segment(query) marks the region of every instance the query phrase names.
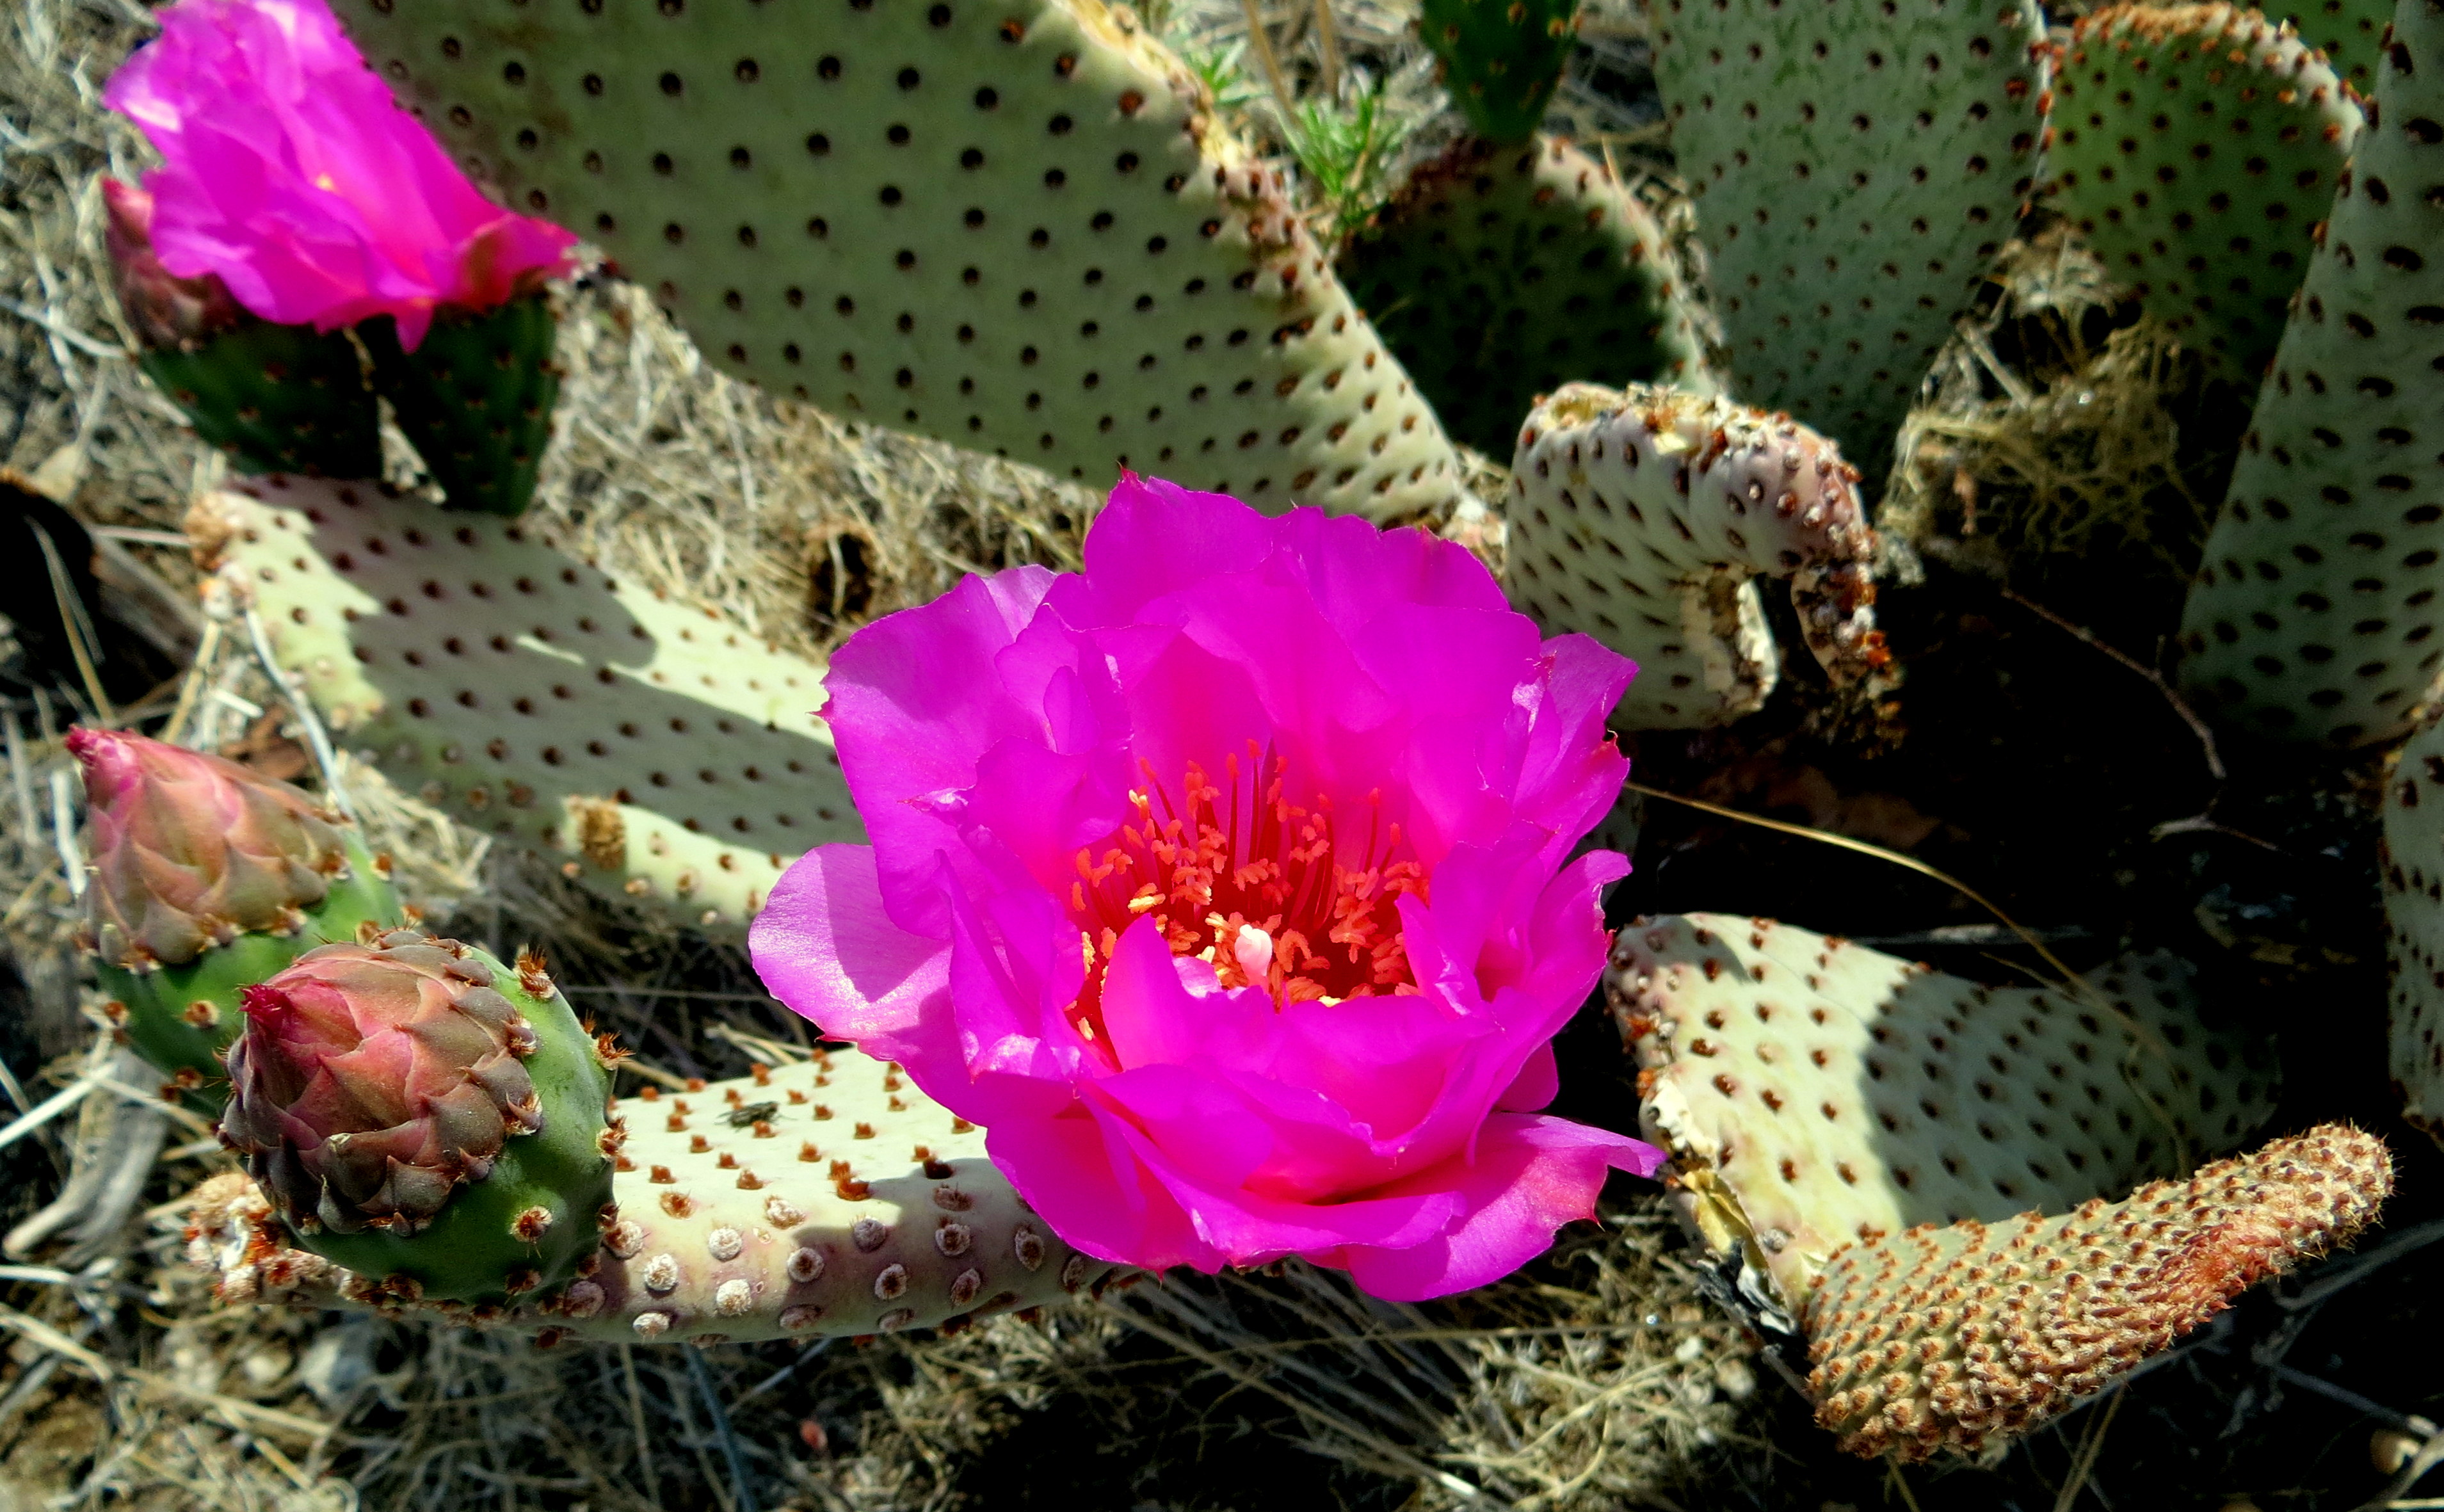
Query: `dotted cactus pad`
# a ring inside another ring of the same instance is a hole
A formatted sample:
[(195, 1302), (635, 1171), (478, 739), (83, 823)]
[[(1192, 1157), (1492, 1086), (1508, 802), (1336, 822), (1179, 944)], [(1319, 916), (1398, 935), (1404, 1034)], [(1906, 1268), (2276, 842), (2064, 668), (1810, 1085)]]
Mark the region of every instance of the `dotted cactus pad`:
[(522, 0), (343, 0), (335, 9), (400, 98), (525, 209), (588, 235), (660, 301), (714, 363), (787, 397), (1028, 461), (1101, 485), (1124, 466), (1278, 509), (1298, 502), (1386, 517), (1441, 510), (1459, 499), (1459, 467), (1432, 413), (1335, 279), (1271, 171), (1246, 158), (1213, 120), (1194, 75), (1100, 0), (621, 0), (529, 6)]
[(2403, 746), (2383, 802), (2380, 863), (2387, 926), (2390, 976), (2390, 1070), (2409, 1121), (2444, 1143), (2444, 724), (2432, 714)]
[(1478, 134), (1503, 144), (1526, 142), (1534, 133), (1577, 46), (1580, 0), (1424, 0), (1417, 23), (1419, 36), (1437, 60), (1437, 74), (1455, 105)]
[(896, 1070), (848, 1049), (731, 1080), (621, 1100), (614, 1110), (627, 1133), (612, 1189), (618, 1214), (602, 1228), (602, 1245), (566, 1285), (488, 1309), (444, 1308), (283, 1245), (277, 1229), (263, 1230), (261, 1199), (243, 1186), (207, 1184), (195, 1207), (189, 1257), (216, 1275), (221, 1299), (438, 1311), (470, 1322), (619, 1342), (718, 1342), (861, 1335), (957, 1324), (988, 1314), (1061, 1300), (1106, 1276), (1111, 1266), (1070, 1248), (1031, 1212), (984, 1154), (984, 1134), (915, 1090)]
[(2444, 9), (2410, 5), (2380, 73), (2377, 99), (2287, 324), (2182, 617), (2183, 679), (2241, 728), (2284, 739), (2352, 746), (2398, 738), (2444, 656), (2435, 601), (2444, 580)]
[(1612, 1010), (1639, 1063), (1643, 1123), (1676, 1156), (1680, 1210), (1717, 1253), (1739, 1252), (1795, 1308), (1834, 1251), (1923, 1224), (2001, 1220), (2030, 1208), (2060, 1211), (2239, 1145), (2270, 1112), (2279, 1076), (2265, 1047), (2200, 1023), (2188, 964), (2164, 954), (2125, 957), (2093, 975), (2086, 993), (1981, 986), (1846, 942), (1774, 922), (1692, 913), (1634, 922), (1615, 938), (1607, 987)]
[(2395, 13), (2394, 0), (2297, 0), (2287, 11), (2305, 41), (2322, 52), (2338, 74), (2362, 95), (2373, 93), (2376, 65), (2380, 55), (2382, 40)]
[(1658, 0), (1653, 10), (1656, 71), (1680, 167), (1698, 197), (1699, 233), (1710, 255), (1713, 304), (1728, 339), (1731, 386), (1750, 402), (1790, 413), (1839, 440), (1851, 457), (1877, 471), (1923, 377), (2029, 194), (2037, 150), (2045, 60), (2030, 48), (2044, 34), (2035, 6), (2023, 0), (1897, 0), (1880, 6), (1749, 0)]
[(563, 370), (554, 359), (559, 315), (546, 293), (536, 290), (482, 314), (446, 307), (436, 314), (415, 353), (401, 350), (393, 319), (374, 319), (358, 327), (392, 412), (452, 507), (515, 518), (529, 506), (551, 431)]
[(1665, 237), (1650, 213), (1617, 183), (1607, 166), (1559, 140), (1545, 138), (1507, 148), (1472, 137), (1423, 162), (1341, 254), (1340, 274), (1457, 439), (1499, 458), (1537, 396), (1591, 374), (1615, 381), (1657, 381), (1704, 390), (1703, 354)]
[(2118, 5), (2082, 18), (2055, 64), (2047, 165), (2052, 200), (2114, 273), (2134, 287), (2146, 309), (2198, 346), (2225, 357), (2235, 374), (2253, 380), (2271, 358), (2351, 145), (2362, 124), (2362, 112), (2329, 67), (2287, 28), (2271, 26), (2256, 11), (2215, 4), (2172, 7)]
[(2067, 1411), (2225, 1309), (2243, 1290), (2349, 1239), (2375, 1216), (2393, 1187), (2390, 1156), (2379, 1139), (2344, 1125), (2327, 1125), (2205, 1168), (2187, 1179), (2151, 1183), (2119, 1203), (2093, 1201), (2065, 1215), (1922, 1228), (1846, 1248), (1835, 1257), (1804, 1311), (1819, 1419), (1854, 1454), (1919, 1460), (1945, 1449), (1972, 1454)]
[(813, 711), (823, 702), (822, 667), (774, 650), (707, 612), (677, 605), (556, 550), (546, 536), (491, 517), (438, 512), (419, 500), (389, 498), (379, 486), (277, 478), (245, 481), (199, 502), (188, 524), (205, 560), (259, 608), (276, 655), (345, 746), (361, 749), (398, 783), (470, 825), (554, 857), (567, 875), (606, 894), (657, 910), (676, 923), (735, 934), (759, 909), (786, 865), (815, 844), (863, 839), (825, 727)]
[(1778, 677), (1778, 657), (1752, 578), (1787, 576), (1811, 649), (1838, 683), (1876, 676), (1890, 664), (1873, 616), (1875, 541), (1857, 492), (1858, 475), (1830, 442), (1788, 418), (1668, 388), (1635, 386), (1623, 392), (1570, 383), (1537, 407), (1519, 433), (1509, 517), (1508, 586), (1515, 602), (1550, 631), (1585, 633), (1635, 660), (1639, 670), (1614, 718), (1623, 728), (1688, 728), (1726, 722), (1760, 708)]

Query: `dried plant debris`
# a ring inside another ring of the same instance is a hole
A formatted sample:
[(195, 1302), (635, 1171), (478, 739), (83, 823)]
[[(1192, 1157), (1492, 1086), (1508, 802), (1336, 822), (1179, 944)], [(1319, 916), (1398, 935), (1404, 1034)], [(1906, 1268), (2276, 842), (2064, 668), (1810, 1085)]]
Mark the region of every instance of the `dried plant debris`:
[(2068, 1214), (1919, 1226), (1839, 1250), (1804, 1309), (1820, 1422), (1852, 1453), (1918, 1460), (1944, 1449), (1976, 1454), (1993, 1442), (2026, 1432), (2095, 1394), (2226, 1308), (2241, 1291), (2348, 1240), (2374, 1218), (2393, 1188), (2392, 1160), (2381, 1140), (2345, 1125), (2326, 1125), (2175, 1179), (2148, 1184), (2120, 1202), (2089, 1201)]
[(1607, 991), (1613, 1013), (1639, 1061), (1643, 1125), (1675, 1156), (1676, 1206), (1711, 1249), (1769, 1278), (1772, 1300), (1795, 1315), (1836, 1251), (1930, 1222), (1997, 1221), (2032, 1208), (2058, 1212), (2240, 1145), (2272, 1111), (2279, 1075), (2267, 1047), (2203, 1023), (2190, 965), (2162, 954), (2123, 958), (2071, 990), (1981, 986), (1858, 945), (1769, 921), (1692, 913), (1633, 922), (1616, 937)]

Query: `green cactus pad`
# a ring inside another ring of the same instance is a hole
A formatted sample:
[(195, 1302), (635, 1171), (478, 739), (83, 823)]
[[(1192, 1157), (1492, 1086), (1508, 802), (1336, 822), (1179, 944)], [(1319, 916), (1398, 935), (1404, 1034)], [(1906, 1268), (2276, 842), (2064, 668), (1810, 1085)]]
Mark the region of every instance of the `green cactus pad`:
[(403, 101), (528, 209), (588, 235), (657, 299), (723, 369), (843, 415), (956, 441), (1102, 485), (1122, 466), (1279, 509), (1299, 502), (1388, 517), (1441, 511), (1460, 499), (1460, 469), (1432, 413), (1336, 281), (1273, 172), (1230, 140), (1187, 68), (1100, 0), (960, 0), (955, 4), (827, 5), (822, 11), (626, 0), (532, 8), (510, 0), (344, 0), (335, 9)]
[(2324, 55), (2332, 68), (2363, 96), (2372, 95), (2383, 36), (2394, 16), (2394, 0), (2299, 0), (2288, 11), (2303, 39)]
[(2444, 1143), (2444, 723), (2432, 711), (2402, 747), (2383, 804), (2380, 861), (2387, 928), (2390, 975), (2390, 1070), (2408, 1121)]
[[(291, 1235), (297, 1246), (379, 1282), (390, 1293), (469, 1302), (515, 1297), (565, 1282), (598, 1246), (602, 1217), (613, 1198), (613, 1159), (605, 1152), (610, 1077), (594, 1041), (548, 977), (524, 960), (515, 970), (477, 948), (460, 945), (454, 949), (470, 966), (490, 973), (490, 986), (507, 998), (535, 1036), (535, 1048), (521, 1062), (540, 1101), (544, 1127), (534, 1134), (512, 1134), (502, 1145), (488, 1175), (459, 1184), (421, 1230), (405, 1236), (372, 1227), (349, 1234), (324, 1228)], [(405, 932), (389, 936), (384, 944), (410, 938)]]
[(864, 838), (818, 709), (824, 698), (821, 666), (772, 649), (706, 611), (680, 606), (571, 558), (519, 525), (477, 515), (438, 515), (417, 501), (388, 498), (376, 484), (253, 480), (200, 502), (189, 524), (230, 591), (252, 597), (282, 665), (295, 673), (340, 742), (362, 750), (396, 781), (472, 826), (552, 857), (569, 877), (681, 925), (739, 934), (790, 860), (819, 843)]
[(2271, 1113), (2279, 1072), (2263, 1045), (2201, 1023), (2189, 965), (2163, 954), (2126, 957), (2094, 974), (2083, 992), (1981, 986), (1831, 937), (1768, 921), (1692, 913), (1636, 921), (1615, 938), (1607, 997), (1640, 1067), (1643, 1126), (1675, 1155), (1681, 1214), (1711, 1246), (1768, 1276), (1785, 1306), (1799, 1307), (1834, 1251), (1925, 1223), (2000, 1220), (2028, 1209), (2062, 1210), (2237, 1146)]
[(220, 1055), (244, 1023), (238, 990), (284, 970), (299, 954), (324, 944), (355, 939), (361, 924), (391, 928), (404, 917), (389, 878), (388, 857), (370, 855), (351, 829), (343, 838), (348, 869), (332, 879), (321, 903), (300, 911), (301, 923), (293, 932), (248, 931), (182, 964), (134, 970), (97, 956), (94, 964), (107, 1016), (140, 1056), (165, 1075), (164, 1097), (176, 1093), (198, 1111), (216, 1116), (230, 1090)]
[(1924, 1227), (1851, 1245), (1835, 1256), (1804, 1312), (1819, 1420), (1852, 1453), (1919, 1461), (1940, 1450), (1976, 1455), (2079, 1406), (2224, 1310), (2241, 1291), (2348, 1241), (2375, 1217), (2393, 1187), (2391, 1157), (2380, 1140), (2345, 1125), (2325, 1125), (2177, 1179), (2149, 1184), (2120, 1202), (2092, 1201), (2066, 1214)]
[(2290, 298), (2305, 273), (2317, 227), (2333, 202), (2335, 185), (2364, 118), (2338, 78), (2301, 40), (2251, 10), (2219, 4), (2173, 7), (2117, 5), (2081, 18), (2055, 66), (2047, 164), (2054, 207), (2072, 222), (2116, 277), (2134, 286), (2145, 308), (2188, 341), (2227, 360), (2232, 372), (2254, 380), (2274, 353)]
[(1788, 413), (1840, 441), (1846, 454), (1878, 474), (1920, 381), (2029, 194), (2040, 130), (2043, 19), (2028, 0), (1898, 0), (1894, 4), (1782, 4), (1780, 0), (1658, 0), (1652, 12), (1657, 74), (1680, 169), (1698, 197), (1699, 234), (1710, 255), (1713, 300), (1729, 345), (1729, 386), (1750, 403)]
[(1543, 138), (1510, 148), (1467, 138), (1419, 165), (1393, 198), (1344, 249), (1338, 265), (1342, 277), (1457, 440), (1499, 458), (1513, 445), (1519, 420), (1539, 396), (1591, 374), (1614, 381), (1654, 381), (1705, 391), (1703, 354), (1664, 234), (1642, 205), (1621, 189), (1604, 165), (1559, 140)]
[(1583, 632), (1638, 662), (1639, 672), (1613, 718), (1623, 728), (1692, 728), (1726, 722), (1760, 708), (1778, 678), (1779, 660), (1753, 578), (1787, 575), (1812, 651), (1836, 681), (1870, 683), (1890, 665), (1873, 617), (1875, 542), (1856, 489), (1858, 476), (1829, 442), (1788, 418), (1666, 388), (1638, 385), (1621, 392), (1571, 383), (1536, 407), (1519, 433), (1508, 519), (1507, 585), (1515, 603), (1551, 632)]
[(205, 340), (193, 351), (152, 349), (139, 356), (139, 364), (188, 416), (201, 438), (228, 452), (241, 471), (350, 477), (378, 474), (380, 465), (379, 415), (373, 395), (364, 385), (358, 353), (345, 332), (317, 333), (311, 326), (280, 324), (252, 318)]
[[(614, 1342), (716, 1342), (864, 1335), (939, 1325), (1064, 1300), (1102, 1278), (1112, 1267), (1067, 1246), (1024, 1205), (985, 1154), (983, 1132), (954, 1118), (890, 1068), (849, 1049), (682, 1093), (653, 1092), (617, 1104), (627, 1135), (613, 1190), (620, 1211), (572, 1282), (503, 1309), (439, 1309), (472, 1321)], [(268, 1206), (247, 1187), (221, 1178), (197, 1195), (193, 1259), (216, 1274), (223, 1300), (284, 1300), (316, 1305), (410, 1305), (398, 1291), (283, 1246), (276, 1227), (267, 1233)]]
[(395, 323), (386, 317), (361, 326), (380, 391), (390, 399), (400, 429), (417, 449), (451, 507), (514, 518), (530, 504), (543, 454), (550, 437), (562, 370), (552, 359), (559, 319), (547, 295), (537, 290), (483, 313), (449, 308), (438, 311), (416, 353), (401, 350)]
[(1534, 133), (1577, 46), (1579, 0), (1426, 0), (1418, 22), (1419, 35), (1437, 61), (1437, 75), (1476, 134), (1503, 145), (1526, 142)]
[(2434, 600), (2444, 586), (2444, 415), (2436, 397), (2444, 374), (2444, 9), (2405, 2), (2372, 110), (2266, 382), (2182, 618), (2183, 680), (2239, 728), (2283, 739), (2347, 747), (2398, 738), (2444, 656)]

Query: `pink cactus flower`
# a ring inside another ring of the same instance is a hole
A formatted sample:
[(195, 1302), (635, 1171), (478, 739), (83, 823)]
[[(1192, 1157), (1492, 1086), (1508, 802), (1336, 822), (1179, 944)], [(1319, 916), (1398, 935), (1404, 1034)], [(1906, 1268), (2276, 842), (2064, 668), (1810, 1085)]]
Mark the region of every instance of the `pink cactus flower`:
[(1589, 1216), (1608, 1167), (1651, 1174), (1663, 1154), (1638, 1140), (1540, 1115), (1558, 1086), (1550, 1040), (1584, 1000), (1606, 960), (1598, 890), (1628, 870), (1618, 853), (1569, 854), (1614, 802), (1627, 768), (1602, 727), (1635, 668), (1583, 636), (1545, 639), (1458, 545), (1304, 509), (1271, 520), (1231, 499), (1125, 475), (1085, 540), (1083, 574), (1015, 567), (862, 629), (833, 658), (826, 712), (873, 844), (823, 846), (786, 874), (750, 936), (756, 968), (780, 1000), (870, 1054), (899, 1062), (923, 1091), (987, 1130), (991, 1156), (1064, 1239), (1114, 1263), (1209, 1271), (1302, 1255), (1390, 1300), (1436, 1297), (1499, 1279), (1543, 1251), (1561, 1224)]
[(565, 270), (573, 236), (559, 228), (505, 211), (476, 190), (421, 124), (397, 105), (321, 0), (185, 0), (157, 13), (163, 31), (112, 76), (103, 100), (139, 124), (166, 161), (144, 179), (154, 202), (150, 237), (163, 268), (180, 279), (217, 275), (243, 306), (268, 320), (328, 330), (385, 313), (396, 318), (403, 348), (418, 346), (437, 306), (492, 307), (536, 280)]

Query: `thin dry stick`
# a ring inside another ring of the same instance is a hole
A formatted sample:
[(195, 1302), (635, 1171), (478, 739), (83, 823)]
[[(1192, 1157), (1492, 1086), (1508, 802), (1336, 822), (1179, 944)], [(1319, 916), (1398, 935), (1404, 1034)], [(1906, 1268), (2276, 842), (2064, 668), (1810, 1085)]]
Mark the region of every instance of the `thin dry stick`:
[(648, 1500), (658, 1505), (661, 1500), (657, 1470), (654, 1461), (632, 1346), (620, 1345), (620, 1354), (632, 1427), (645, 1484)]
[(2002, 592), (2003, 597), (2031, 612), (2136, 673), (2155, 686), (2197, 738), (2205, 763), (2213, 778), (2220, 784), (2227, 776), (2213, 730), (2164, 679), (2160, 673), (2114, 647), (2091, 632), (2042, 605), (2006, 587)]
[(1296, 120), (1291, 95), (1282, 71), (1279, 60), (1261, 14), (1260, 0), (1241, 0), (1249, 27), (1250, 45), (1254, 49), (1281, 113), (1285, 130), (1291, 128)]
[(2079, 1494), (2090, 1478), (2114, 1417), (2126, 1394), (2126, 1388), (2117, 1384), (2101, 1413), (2095, 1414), (2084, 1433), (2069, 1475), (2054, 1504), (2054, 1512), (2071, 1512)]
[(1846, 836), (1769, 819), (1655, 788), (1631, 781), (1624, 781), (1624, 789), (1705, 811), (1716, 816), (1825, 843), (1886, 860), (1947, 885), (1986, 910), (2014, 933), (2064, 979), (2065, 986), (2075, 992), (2083, 986), (2083, 979), (2048, 949), (2042, 938), (2011, 917), (1997, 905), (1957, 878), (1913, 857)]
[(1327, 101), (1338, 102), (1340, 96), (1340, 79), (1342, 66), (1342, 51), (1331, 9), (1331, 0), (1315, 0), (1314, 8), (1320, 46), (1323, 94)]

